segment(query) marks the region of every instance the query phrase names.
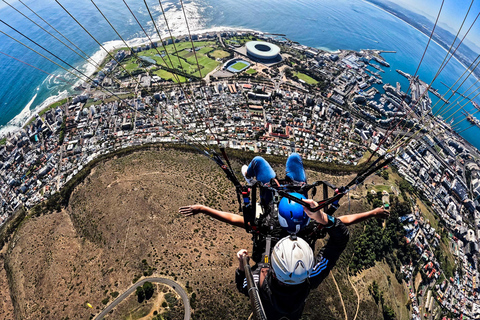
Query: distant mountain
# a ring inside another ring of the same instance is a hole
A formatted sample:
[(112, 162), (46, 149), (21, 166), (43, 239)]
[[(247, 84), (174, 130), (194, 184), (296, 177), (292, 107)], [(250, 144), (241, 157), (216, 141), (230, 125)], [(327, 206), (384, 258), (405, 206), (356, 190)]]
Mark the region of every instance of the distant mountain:
[[(407, 9), (399, 5), (386, 0), (365, 0), (383, 9), (414, 27), (429, 37), (434, 26), (434, 23), (424, 16)], [(455, 37), (451, 32), (441, 27), (437, 24), (434, 34), (432, 38), (444, 48), (448, 51)], [(477, 58), (478, 54), (471, 49), (463, 41), (462, 43), (454, 55), (460, 62), (467, 66), (468, 66)], [(453, 52), (463, 36), (464, 32), (463, 31), (456, 40), (452, 50)], [(477, 69), (473, 72), (475, 76), (480, 77), (480, 70)], [(468, 30), (469, 26), (464, 24), (464, 31)]]

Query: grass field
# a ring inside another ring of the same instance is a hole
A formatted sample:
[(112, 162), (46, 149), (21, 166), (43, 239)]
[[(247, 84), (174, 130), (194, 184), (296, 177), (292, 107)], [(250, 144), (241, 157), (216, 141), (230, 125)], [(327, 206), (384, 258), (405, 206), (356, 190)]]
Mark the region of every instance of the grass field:
[(378, 192), (379, 191), (381, 192), (386, 191), (390, 193), (391, 191), (392, 193), (391, 186), (387, 185), (376, 185), (372, 187), (374, 188), (373, 189)]
[[(216, 42), (210, 41), (200, 41), (198, 42), (194, 42), (195, 47), (200, 49), (196, 52), (191, 51), (191, 42), (183, 42), (166, 46), (143, 51), (142, 55), (155, 60), (157, 65), (166, 66), (169, 68), (174, 68), (194, 76), (203, 77), (216, 68), (219, 64), (219, 62), (210, 58), (207, 54), (213, 51), (218, 51)], [(160, 76), (165, 79), (174, 79), (173, 74), (166, 72), (164, 77), (158, 74)], [(168, 54), (162, 57), (158, 53), (165, 54), (165, 50)], [(200, 71), (198, 70), (200, 65)]]
[(295, 75), (296, 76), (300, 79), (304, 81), (308, 84), (314, 85), (318, 83), (319, 82), (309, 76), (300, 72), (296, 72)]
[(139, 68), (139, 65), (136, 63), (132, 61), (128, 61), (130, 62), (127, 62), (124, 66), (125, 69), (130, 72), (135, 70)]
[[(156, 75), (166, 80), (171, 80), (177, 83), (178, 83), (177, 78), (171, 73), (165, 70), (161, 69), (158, 70), (153, 72)], [(178, 76), (178, 78), (182, 83), (186, 81), (185, 77), (181, 76)]]
[(218, 58), (225, 58), (229, 56), (231, 54), (227, 52), (222, 50), (214, 50), (214, 51), (210, 53), (210, 57), (211, 56), (217, 59)]
[(236, 70), (241, 70), (246, 67), (247, 67), (247, 64), (242, 62), (238, 62), (236, 63), (230, 67)]
[(254, 69), (250, 68), (251, 69), (246, 70), (246, 73), (249, 74), (254, 74), (258, 72)]
[(253, 41), (258, 40), (257, 38), (251, 35), (244, 37), (231, 37), (228, 39), (224, 39), (225, 44), (236, 44), (243, 45), (247, 42), (249, 41)]

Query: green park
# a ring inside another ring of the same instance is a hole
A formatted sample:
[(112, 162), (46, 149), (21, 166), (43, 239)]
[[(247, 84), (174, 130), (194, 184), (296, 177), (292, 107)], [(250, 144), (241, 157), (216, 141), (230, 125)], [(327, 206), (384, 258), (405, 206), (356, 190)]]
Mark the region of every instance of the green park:
[(173, 74), (169, 71), (173, 69), (181, 71), (180, 73), (202, 78), (215, 69), (221, 62), (216, 60), (228, 57), (230, 54), (222, 49), (215, 41), (199, 41), (193, 42), (193, 49), (191, 42), (186, 41), (158, 47), (142, 51), (125, 59), (122, 64), (128, 72), (134, 73), (138, 70), (144, 70), (144, 68), (149, 68), (152, 74), (160, 77), (165, 80), (171, 80), (175, 82), (185, 82), (186, 80), (184, 76)]

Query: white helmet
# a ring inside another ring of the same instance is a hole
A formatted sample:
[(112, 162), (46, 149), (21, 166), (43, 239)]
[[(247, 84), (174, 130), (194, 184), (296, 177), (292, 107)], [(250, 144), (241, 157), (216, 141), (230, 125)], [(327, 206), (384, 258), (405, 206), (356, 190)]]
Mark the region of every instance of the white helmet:
[(303, 283), (310, 274), (314, 264), (314, 257), (312, 249), (305, 240), (298, 238), (287, 236), (289, 237), (282, 238), (275, 246), (272, 252), (272, 256), (271, 263), (277, 279), (283, 283), (293, 285)]

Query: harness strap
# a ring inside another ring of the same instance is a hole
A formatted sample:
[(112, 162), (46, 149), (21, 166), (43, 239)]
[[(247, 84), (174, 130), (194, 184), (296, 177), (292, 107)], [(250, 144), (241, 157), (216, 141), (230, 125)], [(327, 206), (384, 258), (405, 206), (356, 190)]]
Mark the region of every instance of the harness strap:
[(264, 256), (264, 263), (268, 264), (269, 262), (269, 255), (270, 257), (271, 244), (272, 238), (269, 234), (266, 238), (266, 246)]

